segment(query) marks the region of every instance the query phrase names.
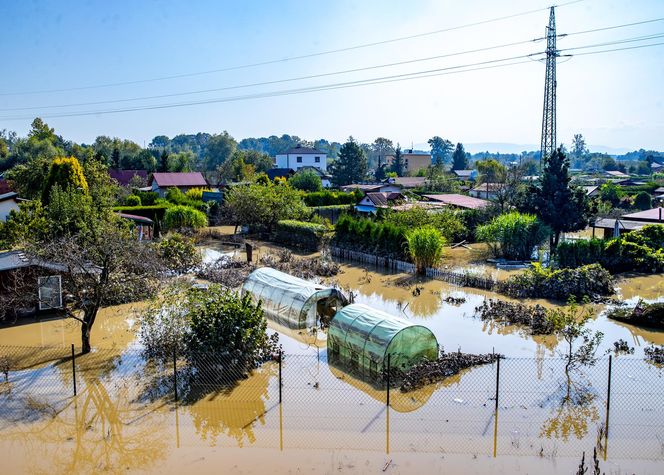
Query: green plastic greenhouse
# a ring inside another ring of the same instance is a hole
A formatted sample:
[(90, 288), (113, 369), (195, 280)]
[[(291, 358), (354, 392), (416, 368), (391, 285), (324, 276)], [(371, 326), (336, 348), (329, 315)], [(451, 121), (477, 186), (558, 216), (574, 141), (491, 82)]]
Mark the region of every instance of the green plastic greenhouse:
[(387, 365), (387, 356), (390, 355), (390, 363), (393, 368), (408, 369), (424, 358), (435, 360), (438, 356), (438, 343), (434, 334), (427, 328), (361, 304), (351, 304), (339, 310), (330, 323), (327, 342), (330, 361), (345, 364), (369, 377), (379, 377), (383, 367)]
[(347, 299), (338, 289), (322, 286), (267, 267), (263, 267), (256, 270), (248, 276), (242, 288), (242, 292), (250, 294), (254, 303), (262, 300), (262, 307), (267, 318), (275, 321), (289, 328), (298, 329), (315, 327), (319, 319), (327, 321), (334, 316), (336, 311), (348, 303)]

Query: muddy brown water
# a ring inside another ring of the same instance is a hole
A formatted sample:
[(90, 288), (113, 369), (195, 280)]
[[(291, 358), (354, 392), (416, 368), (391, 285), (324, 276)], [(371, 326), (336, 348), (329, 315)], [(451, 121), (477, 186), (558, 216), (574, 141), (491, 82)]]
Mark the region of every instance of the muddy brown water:
[[(145, 399), (145, 362), (141, 359), (136, 338), (142, 303), (102, 309), (91, 339), (97, 351), (80, 359), (79, 392), (75, 398), (70, 395), (72, 379), (67, 359), (55, 363), (29, 347), (48, 347), (67, 356), (70, 343), (80, 344), (79, 325), (73, 320), (49, 320), (0, 328), (0, 346), (21, 346), (15, 356), (23, 361), (23, 370), (10, 375), (11, 388), (0, 387), (3, 408), (0, 412), (0, 453), (7, 473), (57, 473), (184, 472), (217, 473), (220, 466), (237, 473), (289, 472), (297, 469), (320, 473), (381, 473), (387, 463), (386, 473), (573, 473), (582, 451), (590, 452), (604, 420), (605, 359), (587, 379), (599, 389), (584, 411), (562, 412), (549, 400), (559, 389), (560, 364), (555, 358), (559, 343), (552, 337), (532, 337), (523, 327), (490, 325), (473, 317), (474, 308), (486, 298), (505, 298), (495, 294), (344, 263), (335, 281), (361, 302), (430, 327), (444, 349), (481, 353), (496, 351), (514, 358), (503, 366), (505, 391), (496, 424), (492, 399), (495, 386), (495, 365), (475, 368), (411, 395), (392, 394), (391, 409), (385, 410), (386, 393), (327, 364), (325, 333), (288, 330), (270, 322), (271, 331), (279, 331), (286, 355), (283, 367), (283, 403), (278, 403), (278, 366), (270, 362), (229, 391), (211, 391), (194, 403), (174, 404), (168, 392)], [(662, 371), (641, 361), (620, 359), (615, 367), (617, 391), (605, 472), (659, 473), (664, 449), (657, 437), (664, 437), (662, 421), (651, 414), (662, 413)], [(589, 325), (605, 333), (602, 351), (620, 337), (637, 348), (637, 357), (647, 344), (664, 344), (664, 334), (607, 320), (597, 306), (598, 314)], [(664, 295), (662, 276), (633, 276), (620, 282), (620, 292), (625, 299), (658, 299)], [(656, 400), (630, 408), (631, 389), (658, 392)], [(241, 257), (242, 252), (211, 243), (205, 248)], [(450, 257), (450, 267), (463, 265), (463, 250)], [(442, 301), (447, 296), (464, 297), (467, 302), (455, 306)], [(268, 246), (259, 246), (256, 253), (269, 252)], [(518, 389), (538, 397), (525, 397)]]

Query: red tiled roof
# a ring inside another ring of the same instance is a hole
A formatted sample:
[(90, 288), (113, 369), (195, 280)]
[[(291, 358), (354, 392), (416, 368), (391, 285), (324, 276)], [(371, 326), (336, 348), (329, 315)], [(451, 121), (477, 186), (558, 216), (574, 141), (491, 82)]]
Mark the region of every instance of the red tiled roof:
[(453, 206), (470, 209), (480, 209), (485, 207), (491, 203), (489, 201), (464, 195), (456, 194), (432, 194), (430, 195), (424, 195), (426, 198)]
[(151, 185), (153, 181), (160, 187), (203, 187), (207, 186), (207, 182), (200, 172), (182, 172), (180, 173), (153, 173), (150, 183)]
[(127, 170), (113, 169), (109, 169), (108, 172), (110, 177), (116, 180), (120, 185), (125, 186), (129, 185), (131, 179), (135, 176), (139, 176), (140, 178), (147, 179), (148, 173), (146, 170)]

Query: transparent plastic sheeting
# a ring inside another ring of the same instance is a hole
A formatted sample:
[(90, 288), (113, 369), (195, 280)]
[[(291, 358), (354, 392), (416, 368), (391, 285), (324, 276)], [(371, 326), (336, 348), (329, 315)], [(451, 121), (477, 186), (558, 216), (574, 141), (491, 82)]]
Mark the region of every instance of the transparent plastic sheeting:
[(339, 310), (331, 321), (328, 333), (328, 355), (357, 368), (365, 374), (377, 376), (383, 367), (387, 365), (387, 354), (391, 355), (390, 361), (393, 368), (408, 369), (423, 358), (434, 360), (438, 357), (438, 343), (434, 334), (427, 328), (361, 304), (351, 304)]
[(242, 288), (243, 293), (249, 293), (255, 303), (261, 301), (266, 317), (290, 328), (300, 329), (314, 327), (317, 322), (317, 305), (321, 300), (330, 305), (341, 307), (347, 303), (347, 298), (337, 289), (322, 286), (267, 267), (256, 269), (248, 276)]

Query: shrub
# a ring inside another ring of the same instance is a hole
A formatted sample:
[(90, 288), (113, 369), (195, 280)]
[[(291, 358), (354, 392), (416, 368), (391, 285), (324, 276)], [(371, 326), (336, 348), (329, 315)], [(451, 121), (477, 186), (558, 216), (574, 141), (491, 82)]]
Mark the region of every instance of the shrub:
[(413, 208), (408, 210), (396, 212), (390, 211), (384, 215), (383, 220), (394, 225), (410, 229), (426, 226), (431, 226), (437, 229), (447, 241), (459, 240), (466, 232), (465, 226), (459, 215), (452, 211), (447, 210), (434, 212), (430, 212), (421, 208)]
[(476, 231), (477, 238), (489, 244), (495, 256), (518, 260), (529, 260), (534, 248), (543, 242), (551, 232), (549, 228), (538, 220), (536, 216), (529, 214), (523, 214), (516, 212), (512, 212), (495, 217), (487, 224), (479, 226)]
[(363, 196), (363, 192), (341, 192), (326, 190), (322, 191), (307, 193), (302, 197), (306, 205), (311, 207), (320, 206), (341, 205), (356, 204)]
[(322, 190), (322, 181), (319, 175), (314, 170), (304, 170), (299, 172), (298, 172), (288, 180), (289, 185), (296, 189), (308, 192), (318, 192)]
[(182, 273), (190, 271), (200, 264), (202, 260), (201, 255), (196, 247), (193, 239), (184, 236), (178, 233), (170, 233), (163, 239), (159, 243), (157, 247), (159, 255), (167, 268), (178, 273)]
[(86, 194), (88, 193), (88, 184), (81, 165), (77, 159), (73, 157), (56, 157), (51, 164), (50, 168), (42, 194), (42, 202), (46, 204), (50, 198), (50, 193), (53, 187), (57, 185), (64, 191), (77, 189)]
[(293, 219), (297, 220), (306, 216), (306, 209), (301, 199), (300, 192), (287, 186), (273, 185), (265, 186), (253, 184), (251, 185), (241, 185), (232, 187), (226, 195), (225, 206), (226, 211), (232, 216), (237, 223), (251, 226), (255, 228), (273, 230), (279, 220)]
[(204, 213), (188, 206), (178, 205), (167, 209), (164, 218), (164, 224), (165, 228), (170, 230), (188, 228), (199, 228), (207, 226), (207, 218)]
[(209, 189), (199, 188), (192, 188), (188, 190), (187, 190), (184, 196), (185, 196), (186, 199), (194, 201), (202, 201), (202, 196), (204, 191), (210, 191)]
[(594, 263), (598, 263), (603, 262), (604, 258), (607, 241), (600, 239), (585, 240), (567, 241), (560, 242), (555, 251), (554, 259), (559, 268), (573, 268)]
[(640, 191), (634, 198), (634, 206), (641, 210), (646, 210), (652, 208), (652, 197), (648, 192), (644, 191)]
[(159, 196), (158, 192), (147, 191), (133, 190), (133, 194), (139, 197), (141, 201), (142, 205), (149, 206), (154, 205)]
[(337, 244), (388, 257), (403, 259), (408, 259), (406, 237), (407, 228), (401, 227), (388, 222), (375, 222), (367, 218), (358, 218), (348, 215), (342, 215), (336, 225), (334, 239)]
[(141, 198), (138, 196), (134, 194), (129, 194), (125, 199), (125, 205), (130, 206), (140, 206), (142, 205)]
[(441, 259), (443, 254), (443, 246), (447, 242), (439, 230), (431, 226), (424, 226), (414, 229), (406, 234), (406, 238), (408, 245), (408, 250), (411, 257), (417, 268), (417, 272), (421, 274), (425, 273), (427, 268), (437, 265)]
[(597, 263), (573, 269), (562, 269), (556, 270), (546, 269), (535, 263), (533, 267), (520, 274), (514, 275), (498, 284), (499, 291), (515, 298), (547, 298), (567, 301), (571, 296), (580, 299), (586, 297), (594, 298), (598, 296), (610, 295), (614, 293), (613, 280), (610, 273)]
[(277, 222), (275, 233), (275, 240), (284, 244), (289, 245), (289, 244), (303, 247), (311, 250), (315, 250), (319, 248), (325, 233), (327, 229), (325, 225), (292, 220), (282, 220)]

